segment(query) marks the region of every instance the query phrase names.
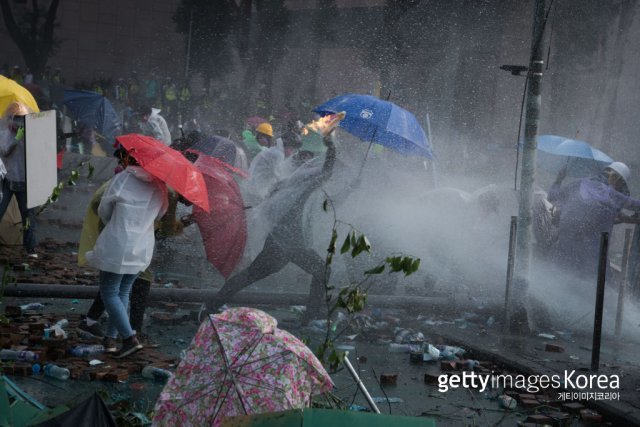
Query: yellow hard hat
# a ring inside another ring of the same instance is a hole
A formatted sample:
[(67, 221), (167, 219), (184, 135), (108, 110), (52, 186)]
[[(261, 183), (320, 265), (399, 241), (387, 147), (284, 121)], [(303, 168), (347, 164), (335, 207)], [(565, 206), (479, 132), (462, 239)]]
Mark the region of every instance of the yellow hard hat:
[(262, 123), (256, 127), (256, 131), (264, 134), (270, 136), (268, 137), (273, 137), (273, 130), (272, 125), (266, 122), (265, 122), (263, 123)]

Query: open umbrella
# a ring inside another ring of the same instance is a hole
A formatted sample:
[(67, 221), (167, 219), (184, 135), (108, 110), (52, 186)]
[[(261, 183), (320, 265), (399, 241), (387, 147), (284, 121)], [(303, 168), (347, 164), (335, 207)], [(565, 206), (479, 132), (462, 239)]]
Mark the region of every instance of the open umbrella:
[(539, 166), (553, 173), (557, 173), (561, 169), (566, 166), (568, 175), (576, 177), (588, 176), (597, 173), (614, 160), (606, 154), (583, 141), (554, 135), (540, 135), (537, 139), (537, 143), (538, 153), (537, 162)]
[(202, 323), (174, 375), (168, 382), (161, 393), (155, 407), (154, 425), (163, 426), (219, 425), (226, 416), (253, 414), (308, 407), (312, 396), (331, 390), (333, 386), (331, 379), (319, 361), (305, 344), (293, 335), (277, 327), (277, 320), (265, 313), (256, 309), (242, 307), (230, 309), (216, 315), (212, 315)]
[(433, 157), (430, 144), (424, 131), (413, 114), (393, 103), (369, 95), (345, 94), (332, 99), (312, 110), (322, 116), (329, 114), (336, 114), (342, 111), (346, 112), (346, 117), (340, 122), (339, 126), (364, 141), (380, 144), (405, 155), (426, 157), (431, 159)]
[(193, 217), (199, 227), (208, 261), (226, 278), (232, 273), (243, 255), (247, 239), (247, 225), (243, 200), (240, 189), (233, 176), (234, 172), (244, 175), (243, 172), (215, 158), (202, 154), (195, 163), (196, 167), (202, 171), (208, 191), (208, 201), (212, 211), (208, 213), (195, 206), (193, 210)]
[(116, 137), (116, 141), (121, 145), (133, 156), (143, 169), (164, 182), (192, 203), (207, 212), (210, 211), (206, 185), (202, 173), (179, 152), (165, 145), (161, 142), (151, 137), (138, 134), (129, 134)]
[[(231, 139), (216, 135), (211, 136), (204, 136), (192, 145), (187, 151), (191, 150), (219, 159), (228, 165), (235, 166), (238, 162), (238, 152), (236, 144)], [(238, 173), (244, 177), (247, 175), (239, 169), (232, 167), (233, 171)]]
[(21, 102), (29, 107), (34, 112), (38, 112), (40, 111), (34, 98), (30, 91), (13, 80), (0, 75), (0, 115), (3, 114), (11, 103), (16, 101)]
[(100, 94), (95, 92), (83, 90), (64, 90), (64, 104), (70, 112), (74, 119), (94, 129), (109, 142), (113, 142), (115, 135), (119, 133), (120, 127), (120, 122), (119, 117), (112, 104), (107, 98)]

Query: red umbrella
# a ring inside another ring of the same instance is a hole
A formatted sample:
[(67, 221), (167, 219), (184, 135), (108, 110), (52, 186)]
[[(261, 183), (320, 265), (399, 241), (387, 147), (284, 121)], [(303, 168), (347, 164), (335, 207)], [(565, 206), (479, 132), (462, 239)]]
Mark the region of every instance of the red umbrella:
[(247, 226), (243, 200), (240, 189), (233, 176), (233, 172), (240, 171), (215, 158), (201, 154), (195, 164), (202, 172), (208, 189), (209, 205), (213, 207), (209, 214), (194, 206), (193, 217), (200, 230), (208, 261), (226, 278), (232, 273), (243, 255), (247, 238)]
[(161, 142), (151, 137), (138, 134), (129, 134), (116, 137), (116, 141), (121, 145), (133, 156), (143, 169), (164, 182), (196, 206), (207, 212), (210, 211), (207, 189), (202, 173), (179, 152), (165, 145)]

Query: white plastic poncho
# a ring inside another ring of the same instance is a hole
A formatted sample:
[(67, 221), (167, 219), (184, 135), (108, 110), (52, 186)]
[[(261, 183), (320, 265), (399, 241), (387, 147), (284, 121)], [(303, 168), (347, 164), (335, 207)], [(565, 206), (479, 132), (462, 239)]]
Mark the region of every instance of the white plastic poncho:
[[(0, 120), (0, 161), (3, 165), (4, 177), (9, 180), (15, 182), (25, 182), (26, 171), (25, 168), (25, 151), (24, 140), (16, 143), (15, 140), (15, 135), (8, 130), (5, 120)], [(16, 147), (12, 147), (15, 143)]]
[(140, 124), (142, 132), (146, 135), (151, 136), (161, 142), (168, 146), (172, 144), (172, 138), (167, 124), (164, 118), (159, 114), (161, 110), (152, 107), (152, 112), (148, 119), (146, 123), (142, 123)]
[(281, 144), (277, 144), (260, 152), (256, 156), (252, 161), (249, 168), (249, 178), (245, 186), (245, 190), (247, 197), (252, 204), (262, 201), (271, 191), (275, 184), (285, 178), (282, 168), (285, 160), (284, 148)]
[(166, 212), (168, 206), (167, 191), (165, 184), (155, 178), (139, 166), (130, 166), (114, 177), (104, 194), (98, 208), (98, 214), (106, 226), (100, 234), (92, 251), (87, 252), (86, 257), (89, 264), (100, 270), (120, 274), (136, 274), (146, 269), (151, 261), (155, 245), (154, 222)]

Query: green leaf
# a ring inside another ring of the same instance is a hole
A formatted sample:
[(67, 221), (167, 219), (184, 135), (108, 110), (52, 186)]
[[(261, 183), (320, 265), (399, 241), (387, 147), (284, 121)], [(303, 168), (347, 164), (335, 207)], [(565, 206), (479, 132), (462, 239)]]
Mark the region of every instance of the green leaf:
[(378, 266), (364, 272), (365, 275), (368, 275), (379, 274), (383, 272), (385, 268), (385, 264), (382, 264)]
[(357, 245), (357, 241), (355, 231), (352, 231), (350, 235), (351, 237), (351, 246), (355, 247)]
[(325, 213), (328, 209), (328, 201), (326, 198), (323, 202), (322, 207), (323, 211), (325, 211)]
[(91, 178), (93, 176), (95, 169), (95, 168), (90, 162), (88, 165), (88, 178)]
[(402, 257), (397, 256), (395, 257), (387, 257), (386, 261), (389, 265), (391, 269), (392, 272), (397, 272), (402, 271)]
[(349, 251), (351, 247), (351, 240), (349, 235), (347, 235), (341, 248), (340, 253), (343, 254)]
[(420, 258), (415, 258), (412, 264), (411, 271), (411, 273), (413, 273), (417, 271), (419, 269), (421, 261)]

